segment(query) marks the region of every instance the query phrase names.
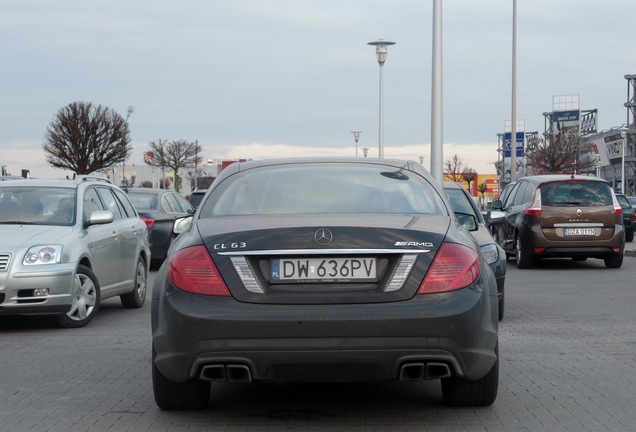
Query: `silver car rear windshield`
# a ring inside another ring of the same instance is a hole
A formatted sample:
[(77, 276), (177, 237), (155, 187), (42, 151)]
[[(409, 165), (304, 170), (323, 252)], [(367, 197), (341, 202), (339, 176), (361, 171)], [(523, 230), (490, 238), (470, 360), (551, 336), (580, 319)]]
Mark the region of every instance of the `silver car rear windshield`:
[(347, 164), (319, 165), (308, 164), (299, 166), (280, 166), (249, 170), (235, 175), (225, 181), (212, 195), (201, 212), (201, 217), (235, 215), (366, 213), (432, 214), (447, 215), (442, 201), (434, 187), (418, 174), (403, 170), (392, 170), (382, 166), (363, 166)]

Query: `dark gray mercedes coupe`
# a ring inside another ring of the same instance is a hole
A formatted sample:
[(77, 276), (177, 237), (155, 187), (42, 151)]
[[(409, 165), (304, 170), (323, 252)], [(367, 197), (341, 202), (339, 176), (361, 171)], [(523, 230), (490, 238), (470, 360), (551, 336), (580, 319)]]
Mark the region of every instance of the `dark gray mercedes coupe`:
[(189, 224), (176, 226), (181, 232), (156, 276), (152, 298), (152, 373), (155, 401), (161, 409), (199, 409), (208, 406), (212, 382), (324, 382), (441, 380), (444, 403), (455, 406), (485, 406), (495, 402), (498, 388), (498, 294), (496, 281), (474, 238), (459, 224), (442, 189), (418, 162), (363, 158), (306, 158), (238, 162), (226, 167), (216, 179)]

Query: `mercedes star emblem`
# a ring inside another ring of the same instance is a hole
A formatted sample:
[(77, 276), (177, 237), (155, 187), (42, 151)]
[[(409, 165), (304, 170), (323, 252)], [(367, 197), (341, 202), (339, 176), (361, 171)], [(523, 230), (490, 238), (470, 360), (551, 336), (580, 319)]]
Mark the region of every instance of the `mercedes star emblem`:
[(331, 232), (327, 229), (322, 228), (318, 230), (314, 233), (314, 238), (317, 243), (321, 245), (326, 245), (332, 242), (333, 236)]

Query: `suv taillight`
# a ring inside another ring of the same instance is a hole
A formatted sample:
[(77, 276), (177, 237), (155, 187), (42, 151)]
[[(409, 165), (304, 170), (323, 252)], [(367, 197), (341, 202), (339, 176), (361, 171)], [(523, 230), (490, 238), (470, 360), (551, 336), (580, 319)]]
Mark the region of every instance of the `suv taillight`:
[(540, 188), (537, 188), (534, 195), (534, 199), (532, 204), (529, 208), (525, 210), (525, 214), (527, 215), (538, 216), (542, 214), (541, 195)]
[(168, 257), (168, 265), (167, 274), (170, 281), (175, 287), (181, 290), (192, 293), (213, 296), (230, 296), (229, 291), (205, 246), (199, 245), (180, 250)]
[(418, 294), (424, 294), (445, 292), (464, 288), (470, 285), (476, 281), (480, 275), (479, 260), (479, 256), (477, 252), (465, 246), (453, 243), (443, 243), (418, 291)]
[(612, 192), (614, 210), (614, 214), (617, 215), (622, 215), (623, 211), (621, 206), (617, 199), (615, 194), (613, 193)]

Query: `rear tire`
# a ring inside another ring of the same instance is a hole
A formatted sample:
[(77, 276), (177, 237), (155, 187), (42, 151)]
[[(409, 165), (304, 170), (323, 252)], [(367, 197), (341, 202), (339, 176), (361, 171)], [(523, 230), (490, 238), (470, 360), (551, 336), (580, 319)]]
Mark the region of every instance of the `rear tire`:
[(206, 408), (208, 406), (210, 395), (211, 383), (194, 379), (190, 379), (182, 383), (171, 381), (164, 376), (155, 365), (154, 360), (156, 354), (153, 346), (152, 365), (152, 373), (153, 389), (155, 401), (158, 407), (163, 410), (198, 410)]
[(527, 249), (524, 246), (521, 241), (520, 236), (517, 236), (515, 240), (515, 256), (517, 267), (521, 269), (530, 269), (533, 267), (534, 261), (533, 257), (529, 253)]
[(441, 380), (442, 388), (442, 392), (444, 403), (450, 406), (490, 406), (496, 399), (498, 391), (499, 365), (498, 345), (495, 350), (497, 358), (490, 371), (483, 377), (477, 380), (473, 380), (457, 377), (446, 378)]
[(604, 259), (605, 266), (608, 268), (619, 268), (622, 266), (623, 260), (623, 256), (622, 252), (617, 254), (613, 254), (605, 258)]
[(626, 232), (626, 242), (632, 242), (634, 238), (634, 231), (630, 231)]
[(133, 290), (129, 293), (120, 296), (120, 299), (123, 306), (127, 308), (141, 308), (145, 301), (147, 289), (147, 270), (145, 261), (141, 255), (138, 259), (135, 271), (135, 276)]

